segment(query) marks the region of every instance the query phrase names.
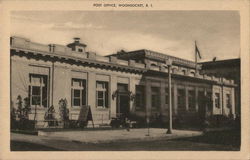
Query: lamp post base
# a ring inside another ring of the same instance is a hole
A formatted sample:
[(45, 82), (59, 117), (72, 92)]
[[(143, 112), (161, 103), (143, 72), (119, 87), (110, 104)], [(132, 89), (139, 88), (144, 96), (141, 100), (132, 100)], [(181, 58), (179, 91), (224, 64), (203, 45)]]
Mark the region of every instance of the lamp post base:
[(166, 133), (167, 134), (172, 134), (172, 130), (170, 129), (168, 129)]

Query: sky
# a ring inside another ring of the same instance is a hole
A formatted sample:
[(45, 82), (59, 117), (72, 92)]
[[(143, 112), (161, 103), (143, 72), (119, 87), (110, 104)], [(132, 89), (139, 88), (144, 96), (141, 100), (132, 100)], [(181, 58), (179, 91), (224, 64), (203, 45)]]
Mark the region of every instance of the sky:
[(100, 55), (106, 55), (115, 53), (120, 50), (131, 51), (141, 49), (147, 49), (182, 58), (195, 61), (195, 40), (202, 57), (199, 61), (211, 61), (215, 56), (219, 60), (234, 58), (239, 58), (240, 54), (240, 14), (236, 11), (164, 11), (15, 11), (11, 13), (11, 35), (24, 37), (36, 42), (46, 44), (51, 43), (65, 45), (72, 42), (74, 37), (80, 37), (82, 42), (87, 45), (87, 51), (95, 52)]

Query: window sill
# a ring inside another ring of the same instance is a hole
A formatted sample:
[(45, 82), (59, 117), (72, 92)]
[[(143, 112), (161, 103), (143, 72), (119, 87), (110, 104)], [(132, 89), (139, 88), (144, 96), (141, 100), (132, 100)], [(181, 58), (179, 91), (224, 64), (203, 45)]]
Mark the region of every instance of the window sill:
[(109, 109), (110, 108), (106, 108), (96, 107), (96, 110), (99, 111), (108, 111)]
[(73, 106), (72, 105), (71, 110), (80, 110), (82, 108), (79, 106)]

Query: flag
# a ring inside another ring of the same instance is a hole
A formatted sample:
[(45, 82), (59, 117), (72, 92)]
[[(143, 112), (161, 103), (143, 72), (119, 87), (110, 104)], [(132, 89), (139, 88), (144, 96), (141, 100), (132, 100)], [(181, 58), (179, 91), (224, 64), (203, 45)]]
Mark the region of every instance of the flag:
[(195, 51), (196, 57), (198, 55), (200, 59), (202, 58), (199, 50), (197, 46), (196, 41), (195, 42)]

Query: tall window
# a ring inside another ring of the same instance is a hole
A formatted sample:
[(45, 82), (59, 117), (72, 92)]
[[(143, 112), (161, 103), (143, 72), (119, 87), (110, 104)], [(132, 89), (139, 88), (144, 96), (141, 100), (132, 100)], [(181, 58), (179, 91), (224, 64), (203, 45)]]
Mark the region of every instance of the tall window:
[(108, 108), (108, 103), (109, 105), (108, 98), (108, 82), (98, 81), (96, 83), (96, 103), (98, 108)]
[(195, 91), (193, 90), (189, 90), (188, 93), (188, 106), (190, 111), (195, 111)]
[(219, 93), (215, 93), (215, 107), (220, 108), (220, 94)]
[(230, 94), (226, 94), (226, 106), (229, 108), (231, 108), (231, 95)]
[(143, 93), (145, 93), (144, 88), (144, 86), (140, 85), (136, 85), (136, 91), (135, 104), (136, 110), (140, 110), (144, 109), (145, 104), (145, 100), (144, 98), (145, 94)]
[(30, 102), (31, 106), (44, 107), (48, 107), (48, 79), (47, 75), (34, 74), (30, 74), (29, 78), (30, 78), (29, 92)]
[(181, 111), (185, 111), (185, 90), (183, 89), (178, 89), (177, 92), (177, 99), (178, 103), (177, 101), (178, 106), (178, 110)]
[(72, 106), (75, 107), (79, 107), (83, 105), (86, 105), (86, 98), (87, 100), (86, 91), (87, 91), (86, 88), (86, 80), (82, 79), (77, 79), (73, 78), (72, 81), (71, 85), (72, 89), (71, 96), (72, 102)]
[[(169, 90), (168, 92), (168, 87), (166, 87), (165, 90), (165, 104), (168, 105), (169, 103), (169, 99), (168, 94)], [(174, 97), (173, 88), (172, 86), (171, 93), (172, 97), (171, 95), (172, 104), (173, 106), (174, 101)]]
[(152, 96), (151, 101), (151, 107), (156, 109), (160, 108), (160, 100), (159, 87), (152, 87), (151, 90), (151, 98)]

